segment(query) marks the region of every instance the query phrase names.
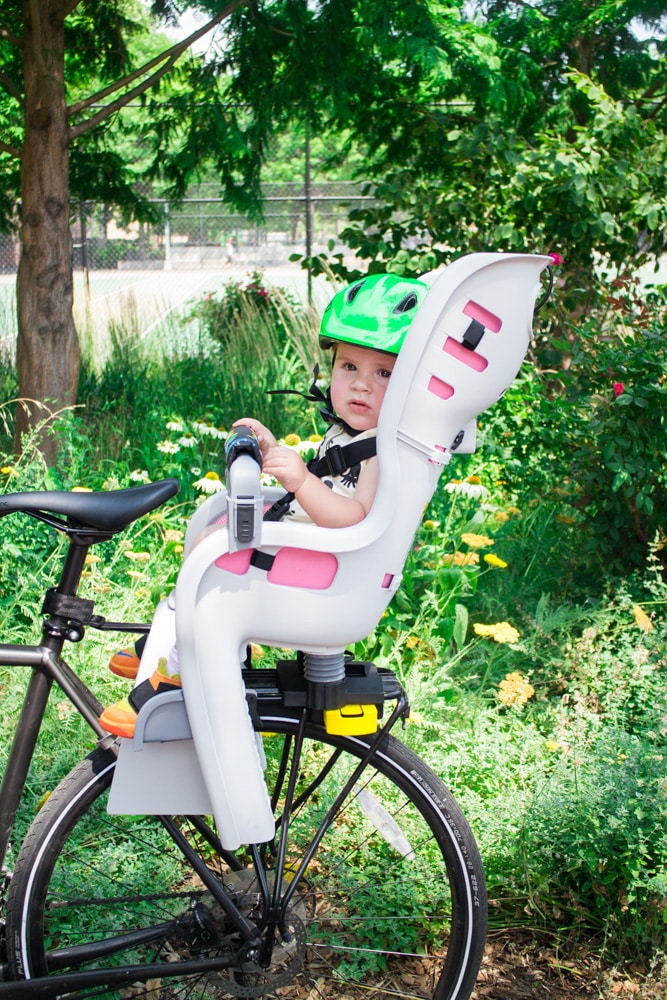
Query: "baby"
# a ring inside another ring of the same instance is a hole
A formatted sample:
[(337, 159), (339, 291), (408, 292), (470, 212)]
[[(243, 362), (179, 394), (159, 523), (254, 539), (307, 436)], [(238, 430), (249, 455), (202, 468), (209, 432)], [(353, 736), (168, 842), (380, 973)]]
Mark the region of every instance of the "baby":
[[(233, 426), (246, 425), (256, 433), (261, 450), (263, 471), (274, 477), (287, 492), (279, 519), (309, 521), (323, 527), (338, 528), (361, 522), (371, 509), (377, 489), (379, 471), (375, 448), (376, 427), (389, 380), (405, 335), (428, 288), (423, 282), (391, 275), (373, 275), (338, 292), (325, 311), (320, 330), (320, 346), (333, 349), (332, 374), (325, 415), (331, 422), (314, 461), (307, 465), (295, 451), (279, 444), (270, 430), (253, 418), (241, 418)], [(125, 737), (132, 737), (137, 713), (144, 702), (155, 694), (181, 685), (175, 648), (168, 660), (163, 658), (151, 678), (136, 687), (128, 699), (106, 708), (99, 722), (106, 731)], [(123, 677), (136, 677), (140, 654), (122, 649), (112, 658), (109, 669)]]

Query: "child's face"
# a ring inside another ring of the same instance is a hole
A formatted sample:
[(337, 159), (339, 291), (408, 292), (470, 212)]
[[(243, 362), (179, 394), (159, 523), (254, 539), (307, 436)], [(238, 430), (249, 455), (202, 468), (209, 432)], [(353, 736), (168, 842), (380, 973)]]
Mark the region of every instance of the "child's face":
[(376, 428), (380, 411), (390, 376), (396, 361), (395, 356), (350, 344), (341, 343), (337, 346), (331, 381), (331, 399), (334, 410), (349, 426), (358, 431)]

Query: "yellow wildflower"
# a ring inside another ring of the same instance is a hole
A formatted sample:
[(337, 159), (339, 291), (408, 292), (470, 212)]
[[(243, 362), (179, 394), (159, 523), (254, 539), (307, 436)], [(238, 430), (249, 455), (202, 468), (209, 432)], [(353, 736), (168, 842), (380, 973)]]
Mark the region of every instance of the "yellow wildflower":
[(505, 621), (489, 625), (478, 623), (474, 623), (474, 630), (476, 634), (484, 637), (488, 637), (501, 644), (516, 643), (520, 637), (518, 630)]
[(131, 570), (127, 573), (132, 579), (141, 580), (145, 580), (145, 574), (135, 570)]
[(558, 741), (554, 740), (547, 740), (545, 744), (547, 751), (554, 753), (562, 750), (563, 748), (562, 744)]
[(16, 471), (14, 467), (10, 466), (5, 466), (0, 469), (0, 472), (4, 475), (11, 475), (16, 473)]
[(251, 655), (252, 660), (260, 658), (264, 652), (263, 647), (256, 643), (250, 643)]
[(151, 559), (150, 553), (146, 552), (138, 552), (130, 550), (124, 553), (125, 557), (136, 562), (147, 562)]
[(167, 529), (165, 532), (165, 540), (169, 542), (175, 542), (179, 541), (183, 539), (183, 532), (178, 529)]
[(323, 438), (321, 434), (314, 433), (310, 435), (309, 434), (308, 441), (313, 443), (317, 443), (322, 442)]
[(466, 482), (473, 484), (480, 484), (481, 480), (479, 476), (475, 475), (471, 475), (467, 477)]
[(68, 701), (59, 701), (56, 706), (59, 721), (65, 721), (75, 710), (74, 705)]
[(499, 699), (506, 705), (524, 705), (535, 693), (535, 689), (517, 670), (508, 674), (505, 679), (499, 683)]
[(421, 713), (411, 710), (408, 717), (408, 721), (420, 726), (424, 724), (425, 721), (423, 716)]
[(632, 609), (636, 624), (637, 624), (642, 631), (646, 633), (652, 629), (653, 625), (650, 619), (644, 610), (639, 605), (634, 604)]
[(419, 644), (419, 640), (417, 636), (411, 635), (407, 637), (405, 644), (408, 649), (411, 649), (415, 647)]
[(475, 552), (467, 552), (465, 553), (458, 551), (451, 555), (444, 555), (442, 561), (446, 564), (452, 564), (457, 566), (476, 565), (479, 563), (479, 555)]
[(436, 521), (428, 519), (423, 522), (423, 526), (428, 529), (431, 530), (435, 529), (438, 525)]
[(502, 569), (507, 568), (507, 562), (506, 562), (494, 554), (492, 553), (488, 553), (483, 556), (485, 562), (486, 562), (491, 566)]
[(285, 445), (290, 446), (294, 446), (300, 443), (300, 436), (294, 433), (291, 433), (286, 436), (284, 440)]
[(80, 486), (76, 486), (72, 488), (71, 492), (92, 492), (92, 489), (90, 488)]
[(486, 536), (468, 532), (461, 534), (461, 540), (466, 544), (472, 548), (480, 548), (487, 547), (494, 544), (494, 541)]
[(92, 553), (88, 553), (85, 558), (85, 564), (86, 566), (94, 564), (101, 561), (101, 557), (97, 555)]
[(495, 519), (498, 524), (504, 524), (508, 522), (511, 516), (505, 511), (497, 511), (494, 516)]

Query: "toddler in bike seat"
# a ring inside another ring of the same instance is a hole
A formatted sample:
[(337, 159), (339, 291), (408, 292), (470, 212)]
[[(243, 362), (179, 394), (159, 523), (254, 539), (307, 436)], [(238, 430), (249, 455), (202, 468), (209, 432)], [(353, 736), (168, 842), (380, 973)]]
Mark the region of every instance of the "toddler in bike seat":
[[(307, 522), (330, 528), (348, 527), (362, 521), (371, 510), (378, 484), (378, 460), (376, 456), (377, 422), (391, 373), (408, 329), (428, 290), (427, 283), (390, 274), (367, 276), (337, 293), (325, 310), (321, 324), (320, 346), (333, 351), (331, 382), (321, 413), (330, 424), (314, 460), (307, 465), (295, 450), (280, 445), (270, 430), (258, 421), (244, 416), (233, 427), (247, 426), (257, 435), (262, 457), (262, 470), (275, 478), (287, 492), (265, 513), (265, 519)], [(100, 724), (109, 732), (126, 738), (133, 737), (137, 713), (149, 697), (181, 685), (178, 658), (174, 647), (168, 658), (162, 658), (152, 676), (134, 689), (128, 698), (109, 706), (100, 716)], [(139, 670), (141, 639), (136, 650), (120, 650), (111, 658), (110, 669), (121, 677), (134, 678)]]

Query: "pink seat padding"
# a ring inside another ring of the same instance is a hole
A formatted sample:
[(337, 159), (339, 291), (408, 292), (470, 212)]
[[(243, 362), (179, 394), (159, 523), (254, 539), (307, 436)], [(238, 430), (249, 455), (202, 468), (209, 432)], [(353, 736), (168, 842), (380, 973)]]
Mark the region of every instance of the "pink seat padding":
[(284, 547), (277, 552), (272, 566), (267, 577), (269, 583), (306, 589), (321, 590), (327, 589), (332, 583), (335, 578), (338, 568), (338, 559), (331, 553), (288, 547)]
[(254, 549), (247, 548), (232, 553), (226, 552), (215, 560), (215, 566), (223, 570), (239, 575), (245, 574), (248, 570), (250, 564), (250, 560)]

